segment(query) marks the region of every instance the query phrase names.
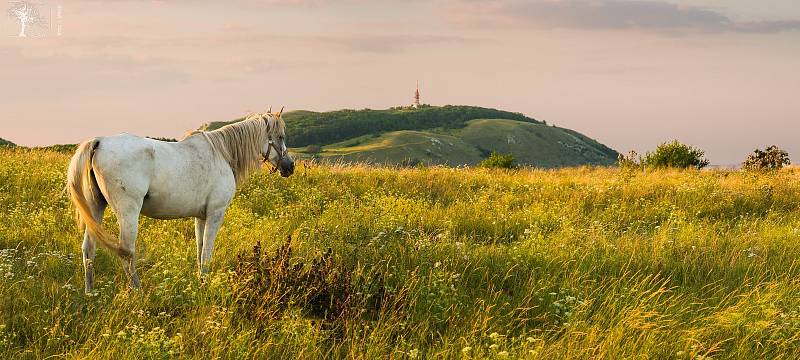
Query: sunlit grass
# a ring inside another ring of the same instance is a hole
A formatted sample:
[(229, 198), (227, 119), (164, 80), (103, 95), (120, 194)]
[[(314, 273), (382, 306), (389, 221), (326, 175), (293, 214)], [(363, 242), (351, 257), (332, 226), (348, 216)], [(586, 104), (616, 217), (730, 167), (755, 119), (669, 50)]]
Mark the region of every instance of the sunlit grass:
[[(84, 296), (80, 241), (63, 188), (68, 155), (42, 151), (0, 150), (0, 358), (42, 358), (58, 354), (73, 358), (319, 358), (342, 357), (365, 358), (621, 358), (643, 354), (650, 358), (798, 358), (800, 346), (800, 174), (793, 170), (758, 175), (725, 171), (677, 171), (633, 172), (601, 168), (579, 168), (554, 171), (427, 168), (400, 169), (353, 166), (299, 167), (297, 175), (287, 179), (259, 174), (241, 188), (225, 219), (216, 247), (212, 276), (204, 285), (197, 280), (192, 222), (143, 220), (137, 248), (142, 289), (128, 292), (120, 263), (100, 249), (96, 266), (97, 292)], [(347, 322), (344, 331), (335, 332), (297, 306), (282, 307), (274, 321), (251, 321), (237, 313), (232, 272), (238, 253), (249, 252), (258, 240), (267, 252), (277, 249), (290, 234), (297, 261), (311, 259), (331, 247), (336, 263), (359, 274), (380, 273), (391, 291), (403, 292), (402, 303), (387, 307), (370, 319)], [(115, 231), (114, 216), (108, 213), (105, 225)]]

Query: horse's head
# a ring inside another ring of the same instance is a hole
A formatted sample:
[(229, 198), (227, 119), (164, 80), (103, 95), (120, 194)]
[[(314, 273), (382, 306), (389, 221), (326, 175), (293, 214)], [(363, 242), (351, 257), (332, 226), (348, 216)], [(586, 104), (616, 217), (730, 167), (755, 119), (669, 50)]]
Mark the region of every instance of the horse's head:
[(266, 141), (262, 147), (262, 154), (265, 160), (270, 162), (274, 167), (273, 171), (279, 170), (282, 177), (287, 177), (293, 174), (294, 170), (294, 161), (289, 153), (285, 143), (285, 123), (281, 117), (283, 108), (279, 112), (274, 114), (269, 111), (262, 116), (267, 126), (267, 132)]

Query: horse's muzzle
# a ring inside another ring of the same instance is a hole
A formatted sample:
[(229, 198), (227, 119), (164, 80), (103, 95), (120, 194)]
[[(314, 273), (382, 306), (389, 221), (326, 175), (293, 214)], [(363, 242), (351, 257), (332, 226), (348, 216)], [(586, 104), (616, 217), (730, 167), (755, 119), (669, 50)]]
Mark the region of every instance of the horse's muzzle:
[(287, 177), (292, 175), (294, 171), (294, 161), (288, 157), (284, 157), (281, 161), (279, 165), (279, 167), (280, 173), (282, 177)]

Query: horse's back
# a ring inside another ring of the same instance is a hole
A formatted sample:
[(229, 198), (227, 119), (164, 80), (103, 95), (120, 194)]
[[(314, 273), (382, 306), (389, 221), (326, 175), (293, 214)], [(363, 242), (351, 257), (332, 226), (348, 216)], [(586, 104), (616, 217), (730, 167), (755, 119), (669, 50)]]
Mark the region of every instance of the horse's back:
[(210, 193), (222, 188), (231, 193), (235, 190), (235, 183), (232, 175), (213, 155), (205, 145), (203, 138), (192, 138), (176, 143), (167, 142), (125, 134), (101, 138), (97, 151), (97, 169), (102, 177), (112, 180), (106, 187), (108, 192), (122, 192), (122, 196), (134, 198), (141, 202), (143, 214), (158, 218), (174, 218), (203, 215)]
[(177, 167), (181, 167), (181, 164), (193, 161), (199, 154), (189, 149), (182, 148), (178, 143), (162, 141), (123, 133), (118, 135), (98, 138), (99, 143), (95, 155), (101, 165), (114, 166), (134, 167), (138, 170), (148, 170), (147, 172), (156, 171), (159, 166), (166, 170)]

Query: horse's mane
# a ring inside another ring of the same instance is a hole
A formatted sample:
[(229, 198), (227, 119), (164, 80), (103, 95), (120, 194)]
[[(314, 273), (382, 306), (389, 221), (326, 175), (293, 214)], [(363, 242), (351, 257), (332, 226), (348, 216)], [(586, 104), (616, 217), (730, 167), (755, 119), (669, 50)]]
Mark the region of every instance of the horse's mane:
[(285, 123), (281, 118), (270, 113), (249, 115), (245, 120), (230, 124), (216, 130), (199, 132), (210, 142), (213, 151), (221, 156), (231, 166), (237, 186), (254, 171), (259, 168), (262, 157), (261, 148), (268, 140), (268, 136), (277, 142), (278, 136), (283, 135), (285, 130)]

